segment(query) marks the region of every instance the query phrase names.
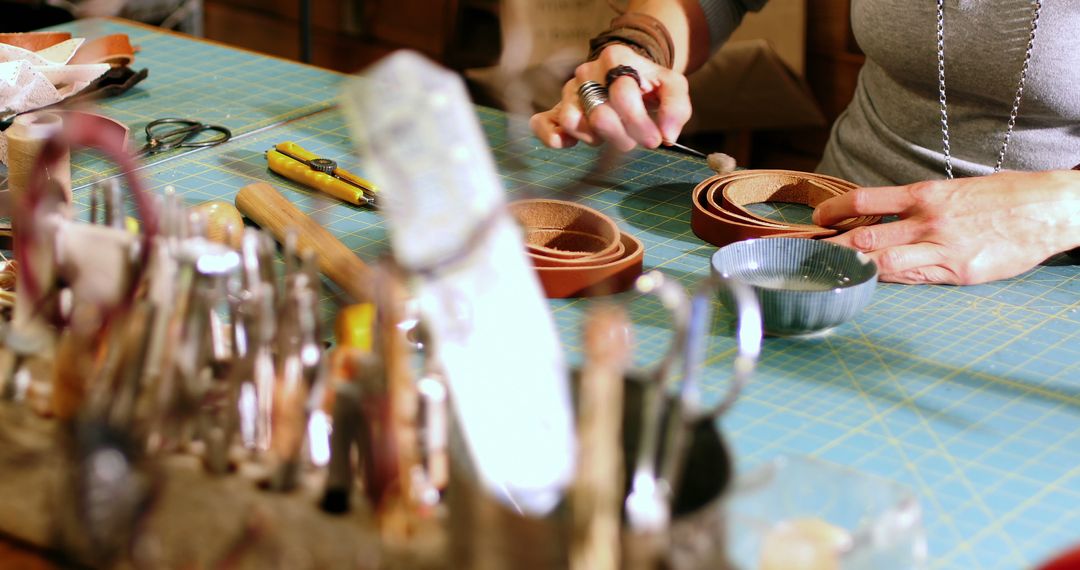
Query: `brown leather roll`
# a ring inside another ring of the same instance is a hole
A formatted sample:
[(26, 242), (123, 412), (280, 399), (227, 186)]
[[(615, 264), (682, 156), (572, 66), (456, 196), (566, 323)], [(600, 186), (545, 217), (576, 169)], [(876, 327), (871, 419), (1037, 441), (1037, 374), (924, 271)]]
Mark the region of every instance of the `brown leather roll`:
[(128, 65), (132, 63), (135, 51), (126, 34), (113, 34), (85, 41), (72, 58), (69, 63), (74, 64), (90, 64), (107, 63), (115, 67)]
[(0, 43), (12, 45), (30, 51), (38, 51), (71, 39), (71, 34), (66, 32), (25, 32), (23, 33), (0, 33)]
[[(107, 63), (115, 67), (128, 65), (133, 61), (135, 50), (130, 43), (129, 37), (125, 34), (113, 34), (84, 41), (68, 63), (73, 64), (84, 64)], [(72, 34), (65, 32), (27, 32), (25, 33), (0, 33), (0, 43), (12, 45), (31, 51), (38, 51), (70, 39)]]
[(756, 215), (746, 208), (747, 204), (769, 202), (790, 202), (815, 207), (826, 200), (857, 188), (855, 184), (838, 178), (812, 173), (782, 170), (745, 170), (706, 178), (692, 192), (691, 228), (698, 237), (719, 247), (741, 240), (765, 237), (827, 237), (853, 228), (879, 222), (880, 216), (865, 216), (848, 219), (828, 228), (810, 224), (790, 224)]
[(641, 273), (644, 249), (643, 244), (634, 237), (619, 231), (613, 220), (592, 208), (567, 201), (536, 199), (513, 202), (509, 206), (511, 212), (523, 227), (527, 251), (533, 263), (548, 298), (580, 297), (615, 293), (629, 289)]

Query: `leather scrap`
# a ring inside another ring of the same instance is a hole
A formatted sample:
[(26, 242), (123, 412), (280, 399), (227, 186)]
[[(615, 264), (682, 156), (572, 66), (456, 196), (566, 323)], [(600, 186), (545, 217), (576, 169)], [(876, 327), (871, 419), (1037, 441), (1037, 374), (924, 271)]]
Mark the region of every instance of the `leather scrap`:
[(513, 201), (508, 208), (523, 228), (526, 249), (548, 298), (560, 298), (594, 296), (621, 292), (630, 289), (642, 271), (644, 247), (640, 240), (619, 230), (611, 218), (589, 207), (567, 201), (543, 199)]
[(71, 34), (66, 32), (22, 32), (20, 33), (0, 33), (0, 43), (11, 45), (34, 52), (39, 51), (71, 39)]
[(770, 202), (788, 202), (815, 207), (826, 200), (857, 188), (856, 184), (834, 177), (812, 173), (783, 170), (743, 170), (707, 178), (696, 186), (692, 194), (691, 228), (698, 237), (714, 245), (723, 246), (737, 241), (766, 237), (803, 237), (810, 238), (827, 237), (861, 226), (877, 223), (881, 218), (877, 216), (863, 216), (845, 220), (828, 228), (810, 224), (790, 224), (757, 215), (746, 208), (747, 204)]
[[(85, 41), (67, 63), (68, 65), (106, 63), (114, 66), (129, 66), (133, 61), (136, 50), (131, 44), (127, 34), (112, 34)], [(0, 33), (0, 43), (11, 45), (30, 51), (37, 52), (71, 39), (71, 34), (66, 32), (24, 32), (22, 33)]]
[(86, 64), (107, 63), (115, 67), (120, 66), (128, 66), (133, 62), (135, 50), (130, 43), (129, 37), (125, 34), (113, 34), (86, 40), (71, 59), (70, 64)]
[(117, 96), (127, 91), (148, 77), (148, 69), (136, 71), (127, 66), (111, 67), (107, 72), (92, 82), (76, 94), (70, 97), (63, 102), (65, 104), (82, 101), (87, 101)]

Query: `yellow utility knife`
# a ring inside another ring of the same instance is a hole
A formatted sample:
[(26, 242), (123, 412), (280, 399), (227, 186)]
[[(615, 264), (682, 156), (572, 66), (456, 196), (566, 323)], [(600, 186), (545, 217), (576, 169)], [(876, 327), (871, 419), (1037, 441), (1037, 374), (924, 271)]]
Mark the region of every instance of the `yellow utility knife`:
[(310, 187), (352, 204), (364, 206), (375, 206), (378, 189), (374, 184), (339, 167), (333, 160), (321, 158), (293, 142), (282, 142), (266, 152), (268, 166), (272, 171), (293, 181)]

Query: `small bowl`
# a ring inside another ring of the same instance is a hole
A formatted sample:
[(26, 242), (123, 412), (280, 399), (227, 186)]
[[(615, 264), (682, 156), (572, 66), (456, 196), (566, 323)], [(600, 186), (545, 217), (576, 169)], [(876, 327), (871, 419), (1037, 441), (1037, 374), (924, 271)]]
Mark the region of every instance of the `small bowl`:
[[(821, 334), (849, 320), (869, 303), (877, 282), (877, 266), (868, 256), (856, 250), (829, 242), (800, 238), (768, 238), (736, 242), (721, 248), (712, 256), (712, 271), (720, 276), (750, 284), (760, 299), (765, 332), (775, 336), (801, 336)], [(731, 296), (721, 294), (721, 301), (733, 311)]]

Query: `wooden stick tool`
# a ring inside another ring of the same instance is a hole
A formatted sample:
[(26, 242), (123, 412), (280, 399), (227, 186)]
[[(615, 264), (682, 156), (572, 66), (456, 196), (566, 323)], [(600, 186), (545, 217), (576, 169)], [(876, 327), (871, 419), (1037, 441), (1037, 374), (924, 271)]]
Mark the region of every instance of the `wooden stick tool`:
[(265, 182), (257, 182), (241, 188), (235, 199), (235, 205), (242, 214), (273, 235), (279, 243), (284, 243), (287, 231), (292, 227), (296, 233), (298, 251), (310, 250), (314, 252), (319, 270), (358, 302), (370, 302), (370, 271), (366, 264), (351, 250), (318, 223), (302, 212), (273, 187)]

